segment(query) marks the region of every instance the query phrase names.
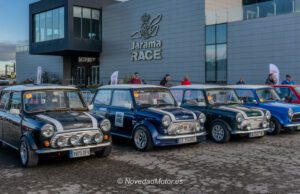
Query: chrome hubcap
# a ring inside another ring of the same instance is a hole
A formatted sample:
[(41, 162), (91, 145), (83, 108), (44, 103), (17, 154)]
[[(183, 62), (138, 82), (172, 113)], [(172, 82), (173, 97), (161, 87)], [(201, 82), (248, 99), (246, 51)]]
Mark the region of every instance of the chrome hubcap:
[(276, 130), (275, 129), (276, 127), (274, 122), (272, 120), (270, 123), (270, 130), (268, 131), (272, 132)]
[(212, 130), (212, 134), (213, 138), (217, 141), (222, 141), (224, 137), (225, 133), (223, 127), (220, 125), (215, 125)]
[(134, 141), (136, 146), (140, 149), (144, 149), (147, 143), (147, 138), (146, 133), (142, 130), (137, 130), (134, 137)]
[(20, 148), (20, 156), (23, 164), (26, 164), (28, 156), (27, 154), (27, 150), (25, 142), (22, 142)]

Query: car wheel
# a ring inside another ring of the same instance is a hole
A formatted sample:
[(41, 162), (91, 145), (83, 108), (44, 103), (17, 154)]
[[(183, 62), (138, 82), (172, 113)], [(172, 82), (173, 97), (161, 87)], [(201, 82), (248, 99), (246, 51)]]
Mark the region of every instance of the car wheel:
[(141, 151), (145, 151), (149, 150), (153, 148), (153, 143), (151, 135), (147, 128), (141, 126), (139, 127), (138, 127), (134, 130), (133, 139), (134, 144), (137, 150)]
[(210, 134), (213, 140), (217, 143), (224, 143), (229, 141), (230, 139), (230, 133), (228, 127), (225, 123), (217, 121), (218, 122), (213, 122), (212, 126), (211, 127)]
[(270, 129), (267, 133), (267, 134), (272, 135), (278, 135), (280, 133), (281, 129), (281, 125), (276, 119), (272, 118), (270, 122)]
[(3, 142), (0, 141), (0, 148), (4, 147), (3, 146)]
[(112, 150), (112, 146), (108, 146), (110, 147), (106, 147), (99, 151), (96, 151), (95, 154), (96, 157), (108, 157), (110, 154)]
[(19, 152), (21, 161), (23, 167), (28, 168), (33, 167), (38, 165), (39, 158), (38, 154), (36, 154), (34, 150), (32, 150), (27, 139), (24, 137), (21, 139)]

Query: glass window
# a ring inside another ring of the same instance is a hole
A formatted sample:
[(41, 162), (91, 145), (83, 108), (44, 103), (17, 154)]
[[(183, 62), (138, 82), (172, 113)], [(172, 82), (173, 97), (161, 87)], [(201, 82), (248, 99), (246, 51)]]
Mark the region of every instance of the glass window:
[(35, 33), (35, 42), (39, 42), (40, 40), (40, 21), (39, 16), (41, 15), (37, 14), (34, 16)]
[(215, 26), (216, 25), (210, 25), (212, 26), (207, 26), (206, 29), (206, 45), (213, 44), (217, 43), (216, 42), (216, 36), (215, 31), (216, 33)]
[(294, 5), (295, 12), (300, 12), (300, 0), (295, 0)]
[(0, 107), (0, 109), (8, 110), (10, 97), (10, 92), (3, 92), (1, 96)]
[(244, 19), (246, 20), (253, 19), (258, 17), (258, 8), (257, 4), (250, 4), (252, 5), (248, 5), (244, 6)]
[(250, 102), (254, 102), (255, 101), (255, 97), (253, 92), (251, 91), (253, 90), (236, 90), (236, 92), (239, 98), (245, 102), (246, 103)]
[(100, 11), (98, 10), (92, 10), (92, 33), (90, 38), (94, 40), (99, 40), (100, 28)]
[(276, 14), (279, 15), (279, 14), (292, 13), (293, 11), (293, 0), (275, 0), (276, 6)]
[(221, 81), (220, 82), (228, 80), (227, 79), (227, 45), (225, 44), (220, 44), (222, 45), (217, 45), (217, 81)]
[(86, 39), (90, 39), (91, 37), (91, 9), (85, 8), (83, 8), (82, 11), (82, 38)]
[(134, 93), (134, 97), (136, 104), (140, 107), (156, 107), (171, 106), (175, 106), (175, 101), (170, 91), (168, 90), (135, 90)]
[(74, 18), (73, 22), (74, 20), (74, 36), (78, 38), (81, 38), (81, 24), (82, 12), (82, 8), (78, 7), (74, 7), (73, 10)]
[(188, 90), (185, 92), (183, 104), (195, 106), (206, 106), (206, 103), (204, 95), (202, 90)]
[(64, 17), (65, 19), (64, 12), (64, 8), (62, 7), (63, 8), (59, 8), (59, 38), (64, 38), (65, 29), (64, 28)]
[(58, 39), (59, 37), (59, 11), (60, 10), (56, 9), (54, 10), (53, 11), (53, 17), (52, 15), (53, 19), (53, 33), (52, 31), (53, 35), (53, 39)]
[(178, 103), (182, 103), (183, 95), (183, 90), (171, 90), (172, 94), (177, 102)]
[(281, 99), (285, 98), (290, 96), (291, 92), (292, 91), (288, 88), (278, 88), (274, 89), (276, 90)]
[(259, 16), (260, 18), (265, 17), (272, 16), (274, 15), (274, 11), (275, 7), (274, 6), (274, 2), (272, 1), (269, 1), (261, 3), (258, 4), (259, 8)]
[(220, 43), (226, 43), (227, 41), (227, 24), (220, 24), (216, 26), (216, 35), (217, 35), (216, 37), (217, 41), (215, 41), (219, 44)]
[(43, 42), (41, 41), (46, 41), (46, 13), (41, 13), (40, 16), (40, 41)]
[(216, 49), (215, 45), (210, 45), (212, 46), (206, 46), (206, 81), (210, 82), (211, 81), (215, 81), (216, 79)]
[(52, 18), (52, 11), (48, 11), (47, 13), (46, 11), (46, 40), (52, 40), (52, 31), (53, 27)]
[(279, 96), (276, 92), (275, 89), (267, 88), (265, 89), (261, 89), (256, 91), (256, 93), (258, 97), (261, 102), (272, 101), (280, 101), (280, 97)]
[(114, 91), (112, 102), (112, 106), (124, 108), (128, 108), (129, 109), (133, 107), (132, 98), (130, 92), (131, 91), (125, 90), (121, 90), (117, 91)]
[(111, 92), (112, 94), (111, 90), (99, 90), (99, 91), (96, 96), (94, 100), (94, 104), (99, 105), (109, 105), (111, 100)]
[(210, 90), (206, 91), (207, 99), (209, 104), (215, 105), (218, 104), (233, 104), (240, 103), (238, 97), (235, 92), (236, 91), (229, 89), (231, 90), (218, 89), (220, 90)]
[(11, 109), (16, 109), (20, 110), (21, 108), (21, 92), (14, 92), (12, 96), (11, 108), (10, 106)]

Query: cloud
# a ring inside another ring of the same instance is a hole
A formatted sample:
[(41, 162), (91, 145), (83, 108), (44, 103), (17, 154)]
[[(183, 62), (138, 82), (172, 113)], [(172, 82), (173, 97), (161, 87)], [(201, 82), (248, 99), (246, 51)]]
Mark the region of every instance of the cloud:
[(16, 45), (12, 43), (0, 42), (0, 61), (8, 61), (15, 60), (16, 50)]

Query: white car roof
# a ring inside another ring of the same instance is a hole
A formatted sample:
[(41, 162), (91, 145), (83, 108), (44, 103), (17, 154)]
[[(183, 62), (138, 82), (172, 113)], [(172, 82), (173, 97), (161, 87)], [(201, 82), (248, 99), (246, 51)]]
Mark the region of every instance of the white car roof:
[(196, 84), (195, 85), (191, 85), (175, 86), (170, 88), (173, 89), (214, 89), (225, 88), (229, 88), (228, 86), (214, 85), (204, 85)]
[(233, 86), (228, 86), (234, 89), (261, 89), (268, 88), (272, 88), (272, 87), (265, 85), (231, 85)]
[(56, 89), (69, 90), (77, 90), (77, 88), (76, 87), (68, 86), (52, 85), (17, 85), (15, 86), (7, 87), (3, 90), (6, 91), (25, 91), (42, 90), (48, 90), (46, 89), (52, 90)]
[(153, 88), (157, 88), (166, 89), (166, 87), (159, 86), (155, 85), (151, 85), (135, 84), (121, 84), (119, 85), (108, 85), (97, 88), (100, 89), (142, 89)]

